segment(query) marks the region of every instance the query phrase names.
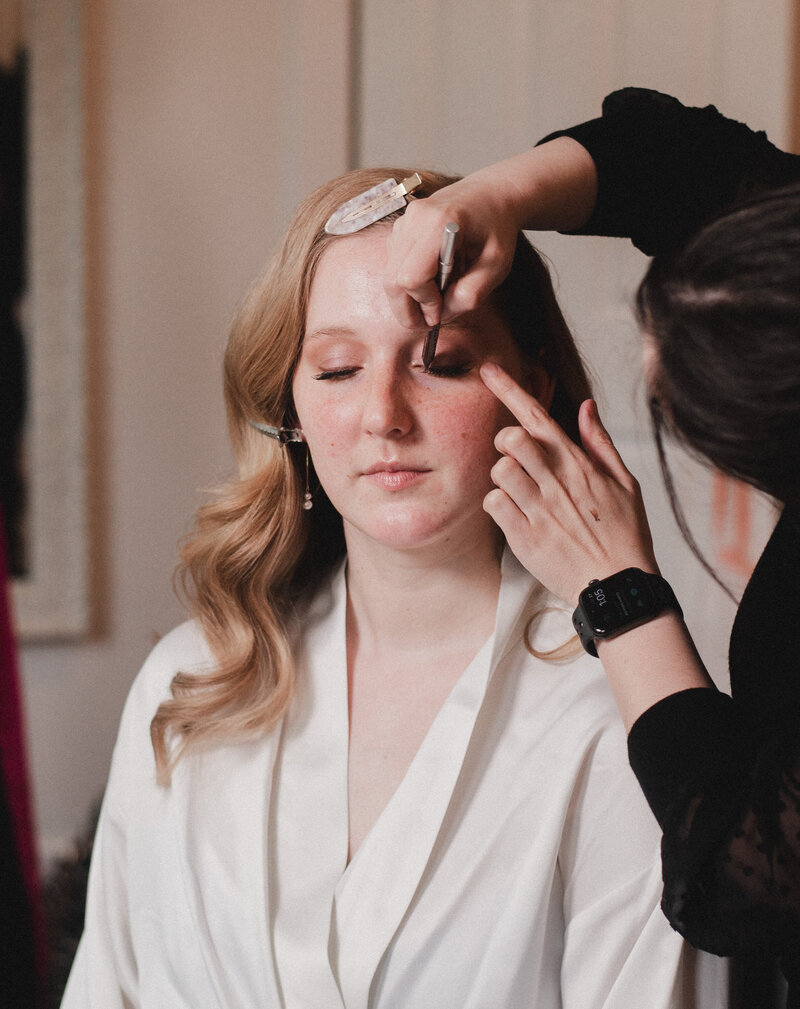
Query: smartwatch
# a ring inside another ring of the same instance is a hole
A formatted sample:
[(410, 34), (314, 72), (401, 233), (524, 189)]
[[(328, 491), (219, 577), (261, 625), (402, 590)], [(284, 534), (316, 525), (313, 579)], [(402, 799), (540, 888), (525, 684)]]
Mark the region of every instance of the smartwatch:
[(595, 641), (612, 638), (647, 622), (668, 610), (675, 611), (682, 619), (683, 613), (672, 589), (666, 580), (659, 575), (648, 573), (632, 567), (601, 580), (592, 580), (579, 596), (579, 603), (573, 614), (573, 624), (584, 648), (591, 656), (598, 657)]

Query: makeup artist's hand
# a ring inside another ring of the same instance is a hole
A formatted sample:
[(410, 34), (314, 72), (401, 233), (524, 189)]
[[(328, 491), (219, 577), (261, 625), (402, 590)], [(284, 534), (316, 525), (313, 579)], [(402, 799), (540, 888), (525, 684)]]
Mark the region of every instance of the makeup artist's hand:
[(579, 427), (584, 450), (574, 444), (541, 405), (495, 364), (483, 364), (480, 374), (485, 384), (516, 417), (521, 426), (501, 429), (494, 442), (502, 455), (490, 474), (497, 487), (484, 498), (484, 508), (501, 528), (510, 547), (522, 564), (554, 594), (572, 606), (577, 605), (578, 596), (592, 578), (603, 578), (631, 566), (657, 573), (651, 537), (638, 483), (625, 466), (599, 418), (594, 400), (586, 400), (580, 408)]
[[(517, 196), (497, 166), (492, 166), (445, 187), (425, 199), (411, 200), (403, 215), (395, 221), (387, 246), (388, 257), (385, 286), (393, 311), (400, 322), (409, 327), (420, 326), (420, 312), (428, 326), (475, 309), (508, 274), (521, 224)], [(438, 260), (445, 225), (451, 221), (459, 225), (455, 267), (443, 300), (437, 284)]]
[[(578, 228), (590, 217), (596, 199), (597, 181), (595, 166), (586, 149), (570, 137), (561, 137), (475, 172), (423, 199), (411, 200), (403, 215), (396, 220), (387, 245), (388, 259), (384, 284), (394, 313), (403, 326), (420, 327), (422, 314), (428, 327), (476, 308), (505, 277), (510, 269), (519, 230), (569, 230)], [(440, 246), (445, 225), (452, 221), (459, 225), (455, 267), (443, 299), (436, 282)]]

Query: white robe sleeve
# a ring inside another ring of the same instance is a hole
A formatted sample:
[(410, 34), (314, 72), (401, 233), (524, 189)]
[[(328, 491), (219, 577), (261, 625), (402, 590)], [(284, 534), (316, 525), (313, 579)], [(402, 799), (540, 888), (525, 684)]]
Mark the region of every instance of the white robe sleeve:
[(129, 924), (128, 899), (126, 880), (126, 849), (124, 829), (104, 804), (94, 842), (86, 911), (86, 923), (62, 1002), (63, 1009), (138, 1009), (138, 976)]
[(586, 763), (584, 781), (572, 804), (559, 859), (564, 883), (565, 932), (561, 975), (563, 1009), (629, 1009), (640, 1006), (650, 1009), (721, 1009), (725, 1004), (726, 962), (693, 950), (670, 927), (659, 907), (662, 887), (657, 828), (631, 772), (604, 752), (617, 733), (603, 736)]
[(169, 685), (177, 669), (187, 669), (209, 661), (208, 651), (194, 624), (183, 624), (162, 639), (149, 656), (131, 688), (121, 720), (92, 851), (84, 929), (60, 1009), (137, 1009), (146, 1000), (141, 993), (139, 966), (142, 956), (158, 955), (149, 932), (141, 930), (135, 936), (136, 902), (141, 903), (149, 882), (142, 880), (141, 858), (135, 863), (130, 842), (136, 828), (149, 829), (162, 820), (167, 791), (156, 784), (155, 762), (149, 732), (151, 720), (160, 702), (169, 696)]

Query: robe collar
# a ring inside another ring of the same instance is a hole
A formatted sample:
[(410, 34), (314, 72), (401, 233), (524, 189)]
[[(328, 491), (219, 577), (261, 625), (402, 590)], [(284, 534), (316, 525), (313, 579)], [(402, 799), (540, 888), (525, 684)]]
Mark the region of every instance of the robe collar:
[(190, 759), (175, 777), (174, 827), (183, 848), (184, 884), (196, 930), (219, 1002), (228, 1009), (256, 1005), (313, 1006), (317, 1009), (368, 1009), (371, 987), (382, 960), (410, 906), (431, 857), (458, 780), (489, 682), (522, 635), (530, 612), (529, 600), (538, 585), (506, 548), (494, 631), (455, 685), (432, 724), (400, 785), (348, 866), (347, 764), (349, 727), (346, 652), (346, 579), (343, 565), (307, 611), (296, 697), (284, 723), (261, 740), (214, 749)]

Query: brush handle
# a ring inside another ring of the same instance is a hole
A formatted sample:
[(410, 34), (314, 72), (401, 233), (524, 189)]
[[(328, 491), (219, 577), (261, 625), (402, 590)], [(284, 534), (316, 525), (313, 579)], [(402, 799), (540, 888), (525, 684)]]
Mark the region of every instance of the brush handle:
[(440, 250), (438, 283), (440, 291), (444, 290), (452, 272), (455, 260), (455, 245), (457, 236), (460, 229), (458, 224), (454, 222), (449, 222), (445, 226)]
[[(455, 258), (455, 245), (460, 226), (454, 222), (449, 222), (445, 226), (440, 250), (439, 263), (438, 284), (440, 291), (444, 291), (453, 269)], [(440, 327), (440, 323), (436, 323), (429, 331), (423, 345), (422, 355), (423, 367), (427, 372), (435, 356)]]

